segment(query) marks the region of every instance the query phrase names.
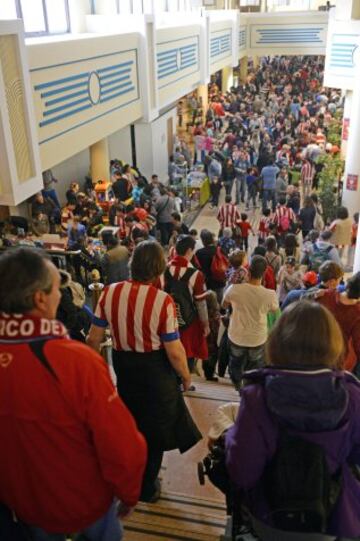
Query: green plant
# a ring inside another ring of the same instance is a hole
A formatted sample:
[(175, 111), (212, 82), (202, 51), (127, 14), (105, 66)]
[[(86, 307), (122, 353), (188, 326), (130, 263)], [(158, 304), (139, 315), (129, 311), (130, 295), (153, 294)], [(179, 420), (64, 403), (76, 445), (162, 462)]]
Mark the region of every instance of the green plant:
[(327, 131), (327, 141), (334, 145), (341, 146), (342, 124), (342, 118), (340, 118), (334, 117), (331, 121)]
[(328, 154), (320, 156), (318, 162), (324, 165), (319, 176), (319, 197), (323, 211), (323, 216), (325, 223), (331, 222), (336, 216), (336, 212), (339, 205), (339, 184), (344, 168), (344, 162), (341, 157)]

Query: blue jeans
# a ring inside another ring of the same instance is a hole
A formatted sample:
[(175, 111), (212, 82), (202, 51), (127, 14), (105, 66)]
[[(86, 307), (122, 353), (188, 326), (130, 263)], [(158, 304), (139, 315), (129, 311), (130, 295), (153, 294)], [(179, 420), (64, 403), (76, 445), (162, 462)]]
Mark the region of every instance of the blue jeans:
[(265, 349), (264, 344), (257, 347), (248, 347), (236, 345), (229, 340), (229, 373), (232, 381), (236, 389), (240, 389), (243, 373), (249, 370), (260, 368), (264, 363)]
[(267, 208), (269, 200), (270, 201), (272, 202), (272, 211), (274, 212), (276, 208), (276, 196), (275, 189), (271, 190), (272, 189), (264, 189), (263, 192), (263, 210)]
[(243, 203), (245, 201), (246, 185), (246, 180), (245, 176), (238, 176), (240, 177), (236, 177), (236, 204), (240, 204), (240, 199)]
[[(121, 541), (123, 534), (123, 529), (117, 514), (117, 501), (114, 501), (107, 513), (91, 525), (80, 532), (75, 539), (87, 541)], [(46, 533), (43, 529), (35, 527), (29, 527), (34, 541), (65, 541), (67, 535), (63, 534), (56, 534)]]

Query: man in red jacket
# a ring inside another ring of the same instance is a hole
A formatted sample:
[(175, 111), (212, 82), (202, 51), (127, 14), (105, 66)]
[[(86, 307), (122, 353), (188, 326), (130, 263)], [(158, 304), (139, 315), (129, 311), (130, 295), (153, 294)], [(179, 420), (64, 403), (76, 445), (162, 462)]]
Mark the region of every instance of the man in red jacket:
[(119, 397), (112, 383), (104, 359), (86, 345), (69, 339), (65, 328), (55, 318), (60, 297), (59, 288), (60, 280), (58, 270), (40, 250), (21, 248), (8, 251), (0, 257), (0, 429), (2, 443), (0, 447), (0, 502), (13, 511), (20, 520), (28, 526), (35, 540), (65, 540), (65, 532), (82, 532), (88, 541), (119, 541), (123, 534), (118, 516), (125, 516), (137, 502), (146, 460), (146, 444), (131, 415)]

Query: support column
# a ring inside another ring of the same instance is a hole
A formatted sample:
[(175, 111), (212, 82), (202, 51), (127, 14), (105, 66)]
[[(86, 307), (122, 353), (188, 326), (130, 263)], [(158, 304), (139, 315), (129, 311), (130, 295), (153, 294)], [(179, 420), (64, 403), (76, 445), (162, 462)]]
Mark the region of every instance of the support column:
[(351, 90), (347, 90), (345, 95), (344, 110), (342, 129), (341, 150), (341, 155), (344, 160), (347, 154), (348, 141), (351, 118), (351, 114), (352, 102), (353, 93)]
[(258, 69), (260, 66), (260, 57), (256, 55), (254, 55), (253, 58), (253, 65), (254, 69)]
[(356, 273), (360, 271), (360, 232), (358, 231), (357, 237), (355, 250), (354, 259), (353, 273)]
[(360, 70), (360, 66), (356, 67), (355, 86), (352, 99), (351, 118), (351, 123), (347, 145), (347, 151), (345, 169), (342, 204), (348, 208), (350, 216), (360, 210), (360, 154), (359, 150), (360, 132), (360, 82), (358, 73)]
[(110, 181), (109, 162), (109, 155), (108, 142), (107, 138), (104, 138), (90, 146), (90, 153), (91, 175), (93, 183), (97, 182), (99, 180), (103, 180)]
[(233, 68), (229, 66), (228, 66), (222, 69), (222, 92), (226, 92), (230, 90), (230, 89), (233, 85)]
[(247, 80), (248, 70), (248, 58), (249, 57), (245, 56), (240, 60), (240, 71), (239, 69), (240, 75), (240, 83), (245, 84)]
[(209, 85), (205, 84), (204, 85), (200, 85), (197, 89), (197, 93), (199, 98), (201, 98), (202, 104), (202, 120), (203, 124), (205, 122), (206, 114), (208, 107), (208, 86)]

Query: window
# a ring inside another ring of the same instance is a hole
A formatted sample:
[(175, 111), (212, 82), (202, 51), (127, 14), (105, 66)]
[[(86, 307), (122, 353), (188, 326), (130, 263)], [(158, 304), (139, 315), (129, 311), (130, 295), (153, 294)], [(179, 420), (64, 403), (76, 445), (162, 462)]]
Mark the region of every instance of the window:
[(0, 19), (17, 18), (23, 18), (26, 36), (37, 35), (58, 34), (70, 32), (70, 24), (68, 4), (68, 0), (0, 0)]

